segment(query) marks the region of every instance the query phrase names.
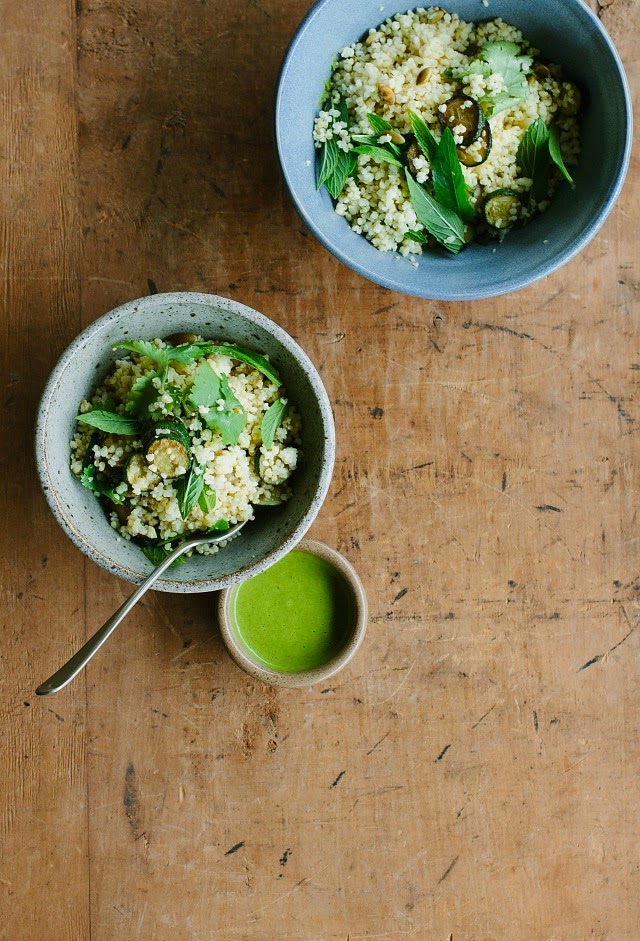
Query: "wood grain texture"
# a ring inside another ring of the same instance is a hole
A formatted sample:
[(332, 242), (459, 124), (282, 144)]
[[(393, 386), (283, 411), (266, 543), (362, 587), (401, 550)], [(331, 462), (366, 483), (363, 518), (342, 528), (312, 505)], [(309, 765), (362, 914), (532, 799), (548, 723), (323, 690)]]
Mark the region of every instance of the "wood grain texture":
[[(617, 207), (595, 241), (562, 271), (517, 295), (468, 305), (409, 299), (369, 284), (339, 264), (303, 229), (283, 189), (270, 139), (273, 87), (285, 45), (309, 4), (304, 0), (135, 0), (51, 0), (45, 5), (3, 1), (0, 245), (3, 313), (2, 382), (3, 617), (0, 626), (0, 938), (8, 941), (141, 939), (147, 941), (445, 941), (636, 941), (640, 933), (638, 878), (640, 748), (638, 744), (638, 490), (639, 372), (638, 157)], [(180, 289), (226, 294), (265, 312), (297, 338), (322, 373), (334, 408), (339, 449), (331, 491), (311, 534), (350, 557), (365, 582), (370, 602), (369, 636), (352, 666), (322, 688), (278, 692), (247, 679), (225, 655), (214, 623), (215, 596), (148, 595), (80, 680), (53, 699), (35, 700), (32, 689), (123, 601), (130, 589), (86, 561), (58, 530), (39, 492), (30, 454), (36, 398), (56, 358), (81, 327), (118, 303), (154, 291)], [(637, 104), (638, 5), (634, 0), (593, 3), (625, 60)]]

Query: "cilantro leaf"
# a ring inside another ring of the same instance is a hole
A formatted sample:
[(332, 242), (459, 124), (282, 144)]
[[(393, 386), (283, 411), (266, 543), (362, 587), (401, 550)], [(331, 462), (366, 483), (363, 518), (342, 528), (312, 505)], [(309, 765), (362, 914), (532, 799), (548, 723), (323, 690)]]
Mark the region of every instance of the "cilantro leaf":
[(549, 170), (549, 131), (543, 119), (538, 117), (529, 127), (525, 133), (519, 145), (517, 153), (517, 162), (521, 169), (522, 175), (532, 180), (532, 184), (529, 194), (529, 198), (539, 202), (545, 199), (548, 194)]
[(95, 409), (77, 416), (75, 420), (82, 423), (98, 429), (107, 433), (118, 434), (129, 436), (134, 436), (140, 433), (140, 423), (135, 419), (124, 417), (116, 413), (104, 410)]
[(409, 117), (412, 130), (423, 153), (432, 165), (438, 148), (438, 143), (426, 124), (418, 114), (409, 110)]
[(81, 480), (82, 485), (99, 495), (108, 498), (115, 504), (121, 504), (125, 502), (125, 496), (97, 479), (96, 474), (96, 467), (91, 463), (84, 467)]
[(206, 360), (197, 367), (194, 378), (188, 397), (188, 402), (197, 413), (199, 407), (210, 408), (215, 406), (217, 402), (221, 397), (220, 384), (220, 377)]
[(549, 146), (549, 153), (551, 158), (564, 178), (570, 185), (574, 186), (574, 181), (566, 167), (563, 158), (561, 149), (558, 129), (556, 125), (551, 124), (548, 129), (549, 138), (548, 142)]
[(272, 403), (265, 413), (262, 420), (261, 427), (262, 442), (265, 449), (269, 449), (273, 444), (275, 433), (285, 417), (288, 407), (287, 403), (283, 399), (279, 399)]
[(159, 348), (152, 341), (138, 340), (124, 340), (113, 346), (113, 350), (125, 349), (136, 353), (141, 356), (145, 356), (151, 359), (155, 362), (164, 370), (166, 370), (170, 362), (167, 350)]
[(204, 416), (207, 426), (212, 429), (218, 429), (226, 446), (236, 445), (240, 435), (246, 424), (246, 414), (240, 402), (235, 396), (231, 390), (226, 376), (220, 376), (220, 392), (219, 399), (223, 399), (223, 407), (215, 406)]
[(459, 159), (452, 131), (447, 127), (443, 131), (432, 165), (432, 174), (435, 197), (441, 205), (453, 211), (465, 221), (470, 221), (474, 218), (475, 210), (470, 202)]
[(136, 378), (127, 397), (125, 407), (125, 411), (142, 420), (148, 419), (153, 405), (157, 400), (161, 392), (153, 383), (154, 379), (159, 377), (158, 372), (152, 371)]
[(412, 205), (419, 220), (426, 229), (447, 249), (456, 255), (460, 251), (464, 243), (464, 224), (457, 214), (439, 203), (419, 184), (415, 181), (410, 172), (405, 168), (406, 178)]
[(529, 96), (529, 88), (526, 73), (530, 71), (533, 60), (531, 56), (522, 54), (520, 47), (516, 43), (507, 41), (486, 42), (480, 50), (480, 56), (489, 68), (491, 74), (500, 74), (507, 90), (494, 95), (488, 95), (482, 100), (491, 106), (491, 113), (495, 115), (501, 111), (513, 107)]

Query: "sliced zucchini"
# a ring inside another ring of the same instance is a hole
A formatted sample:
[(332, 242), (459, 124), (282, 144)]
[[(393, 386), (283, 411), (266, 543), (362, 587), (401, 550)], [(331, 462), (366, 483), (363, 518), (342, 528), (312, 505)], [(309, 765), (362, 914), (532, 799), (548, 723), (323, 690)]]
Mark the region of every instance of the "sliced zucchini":
[(462, 146), (457, 146), (457, 152), (460, 162), (467, 167), (474, 167), (479, 166), (487, 160), (490, 154), (492, 146), (492, 135), (490, 125), (487, 120), (483, 127), (478, 141), (473, 148), (473, 154)]
[(510, 228), (518, 219), (520, 212), (521, 202), (517, 194), (512, 190), (504, 188), (490, 193), (485, 200), (484, 209), (484, 215), (487, 223), (494, 228), (502, 230)]
[(158, 483), (158, 478), (156, 474), (151, 471), (143, 454), (138, 452), (131, 457), (127, 465), (125, 473), (126, 479), (131, 487), (135, 487), (141, 491), (151, 490)]
[(474, 98), (464, 95), (456, 95), (448, 100), (445, 104), (445, 111), (438, 110), (438, 118), (443, 128), (449, 127), (452, 131), (461, 126), (464, 128), (464, 134), (459, 146), (467, 147), (479, 138), (486, 123), (486, 119), (480, 105)]
[(161, 477), (172, 479), (183, 475), (188, 472), (191, 464), (191, 439), (188, 431), (180, 419), (171, 416), (167, 416), (157, 421), (150, 421), (144, 428), (142, 438), (145, 458), (147, 462)]

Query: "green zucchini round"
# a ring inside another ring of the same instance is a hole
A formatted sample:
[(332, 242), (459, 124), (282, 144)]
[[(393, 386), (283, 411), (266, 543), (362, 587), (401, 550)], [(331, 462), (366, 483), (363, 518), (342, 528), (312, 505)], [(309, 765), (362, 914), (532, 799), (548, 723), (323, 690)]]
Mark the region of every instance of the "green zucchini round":
[(143, 452), (148, 465), (152, 466), (161, 477), (171, 479), (182, 476), (189, 471), (191, 464), (191, 439), (188, 431), (180, 419), (170, 416), (158, 420), (148, 422), (145, 426), (142, 434)]
[(459, 146), (467, 147), (480, 137), (487, 120), (478, 102), (472, 97), (465, 95), (456, 95), (446, 102), (444, 111), (438, 110), (438, 119), (443, 128), (447, 127), (453, 132), (456, 127), (462, 126), (465, 130)]
[(480, 142), (478, 149), (478, 156), (471, 155), (466, 148), (461, 145), (457, 146), (457, 152), (460, 162), (467, 167), (474, 167), (479, 166), (487, 160), (491, 152), (492, 144), (492, 135), (490, 125), (487, 120), (483, 127), (479, 138)]
[[(486, 197), (484, 205), (484, 216), (488, 224), (497, 229), (502, 230), (510, 228), (517, 220), (521, 206), (520, 198), (512, 189), (502, 188), (491, 193)], [(517, 214), (514, 219), (514, 210)]]

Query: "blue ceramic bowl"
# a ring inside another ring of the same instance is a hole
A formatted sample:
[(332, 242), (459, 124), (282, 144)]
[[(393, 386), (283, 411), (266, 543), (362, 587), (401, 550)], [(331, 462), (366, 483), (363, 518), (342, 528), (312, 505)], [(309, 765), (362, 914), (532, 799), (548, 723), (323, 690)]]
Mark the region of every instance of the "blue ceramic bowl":
[(213, 556), (195, 555), (155, 583), (154, 589), (172, 592), (210, 591), (225, 588), (266, 569), (293, 548), (309, 529), (324, 499), (331, 480), (335, 451), (335, 432), (330, 404), (320, 377), (305, 353), (283, 329), (261, 314), (233, 300), (207, 294), (175, 293), (150, 296), (126, 304), (97, 319), (76, 338), (55, 366), (40, 402), (35, 436), (36, 458), (40, 480), (50, 508), (67, 535), (89, 558), (113, 574), (137, 584), (154, 569), (137, 545), (121, 538), (109, 524), (97, 499), (70, 471), (70, 442), (80, 401), (98, 386), (118, 356), (111, 347), (124, 338), (151, 339), (181, 332), (194, 332), (204, 337), (230, 342), (267, 354), (280, 373), (290, 399), (296, 406), (302, 418), (302, 463), (291, 478), (292, 498), (282, 505), (260, 509), (238, 536)]
[(406, 294), (441, 300), (471, 300), (512, 292), (546, 276), (570, 260), (591, 240), (608, 216), (622, 187), (629, 161), (632, 130), (632, 115), (628, 85), (618, 53), (598, 19), (581, 0), (490, 0), (487, 9), (477, 0), (444, 0), (445, 9), (468, 21), (500, 17), (521, 30), (526, 39), (552, 61), (563, 65), (564, 74), (587, 89), (587, 106), (581, 122), (582, 153), (574, 174), (575, 190), (561, 186), (548, 211), (523, 228), (509, 234), (504, 243), (487, 246), (473, 245), (456, 256), (423, 252), (417, 268), (394, 252), (379, 252), (333, 211), (332, 201), (325, 188), (316, 191), (316, 154), (312, 138), (313, 122), (334, 55), (389, 17), (420, 5), (407, 0), (318, 0), (301, 24), (284, 59), (277, 92), (275, 119), (276, 141), (284, 178), (299, 214), (321, 243), (345, 264), (376, 283)]

